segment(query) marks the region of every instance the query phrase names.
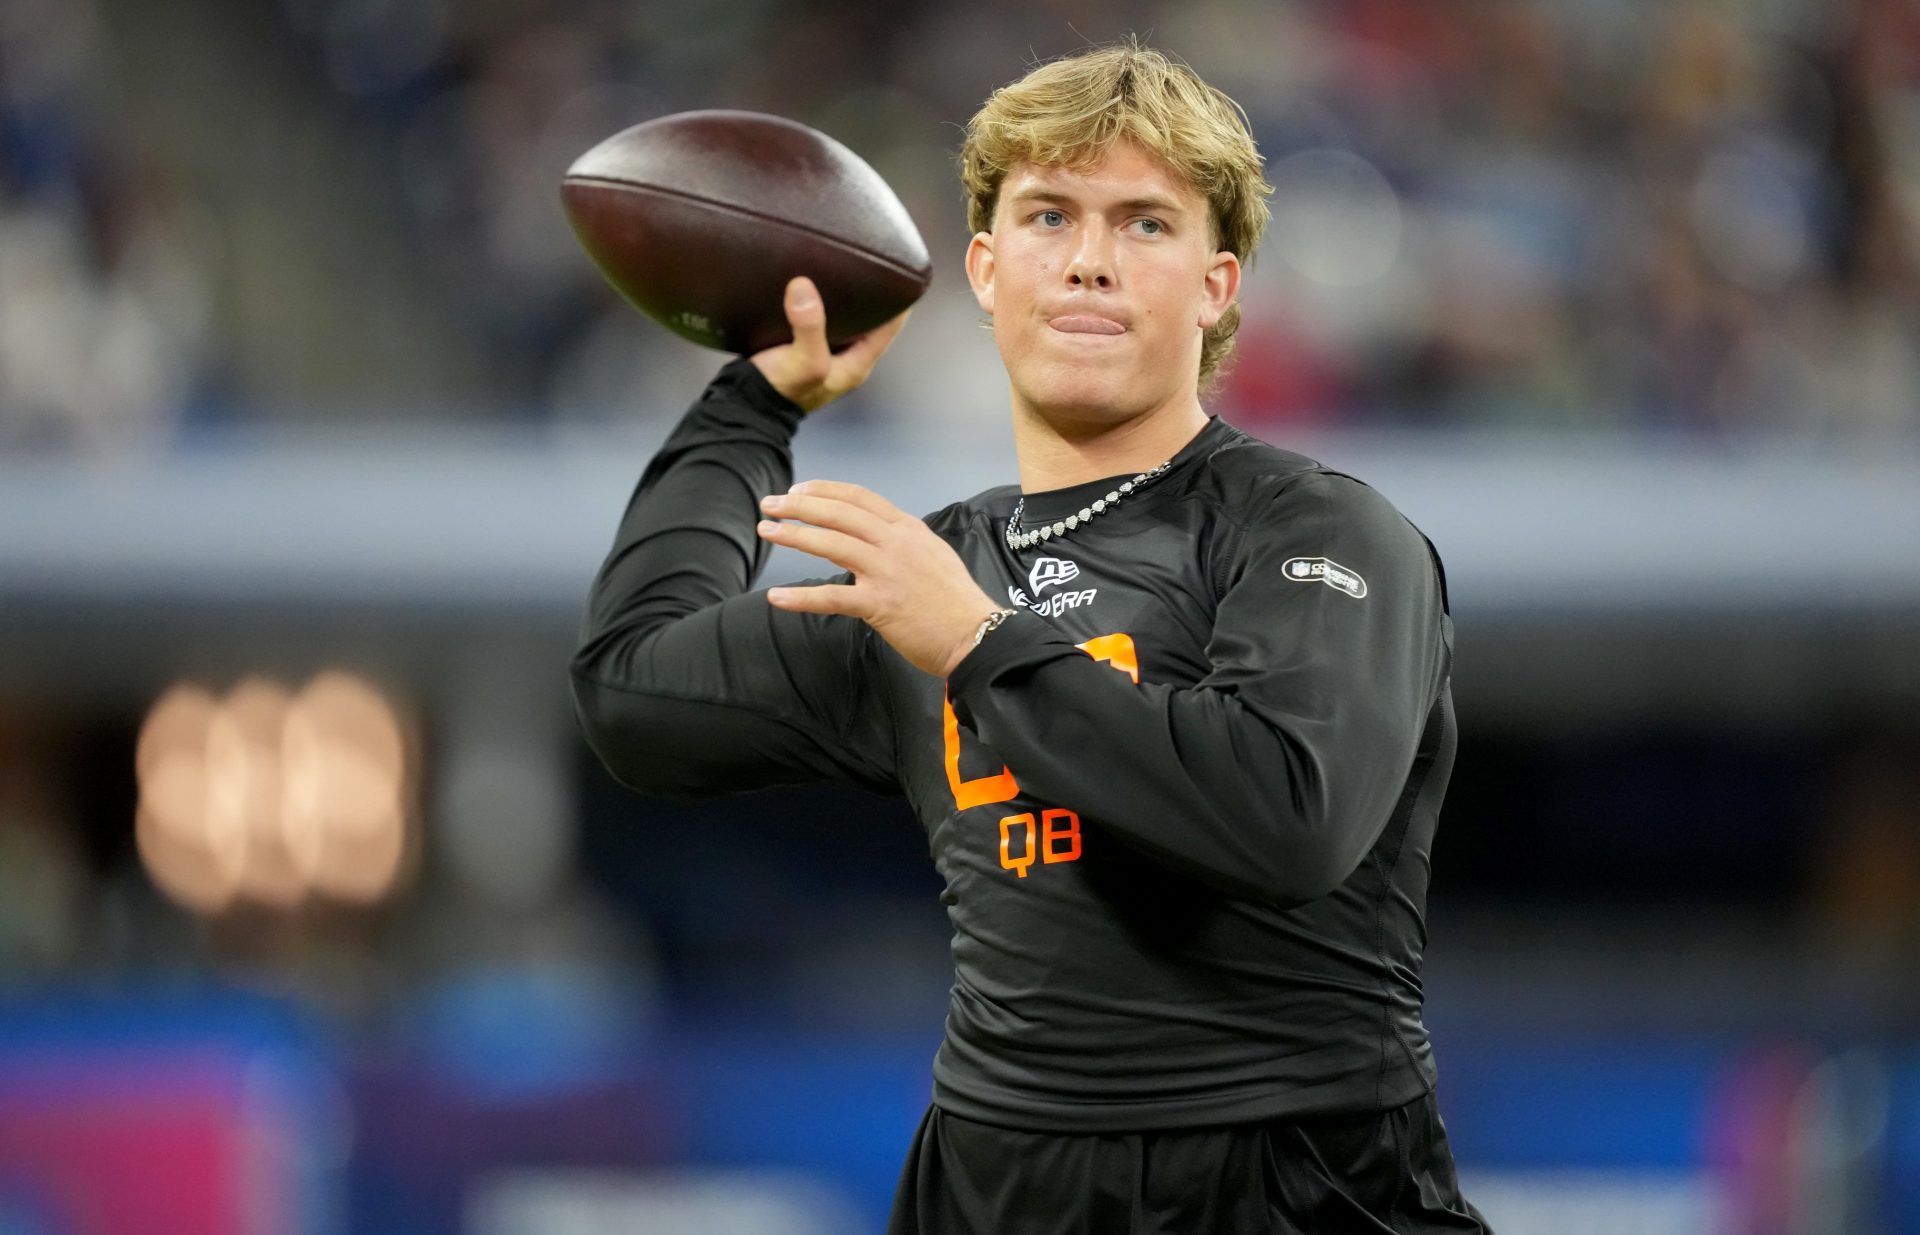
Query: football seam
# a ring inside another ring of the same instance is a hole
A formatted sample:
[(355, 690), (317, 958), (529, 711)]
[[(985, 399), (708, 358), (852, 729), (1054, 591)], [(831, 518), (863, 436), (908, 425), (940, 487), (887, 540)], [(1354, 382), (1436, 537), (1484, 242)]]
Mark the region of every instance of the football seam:
[(809, 226), (751, 209), (680, 190), (660, 186), (640, 184), (595, 176), (581, 175), (567, 177), (568, 182), (600, 185), (630, 192), (659, 194), (727, 212), (804, 234), (842, 249), (885, 265), (910, 278), (924, 282), (929, 279), (931, 270), (922, 271), (916, 270), (895, 259)]

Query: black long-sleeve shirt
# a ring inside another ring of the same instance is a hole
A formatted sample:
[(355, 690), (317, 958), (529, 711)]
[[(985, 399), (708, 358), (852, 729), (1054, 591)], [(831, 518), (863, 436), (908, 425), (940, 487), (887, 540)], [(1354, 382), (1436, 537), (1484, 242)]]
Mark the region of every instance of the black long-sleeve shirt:
[[(1390, 1108), (1432, 1087), (1436, 1073), (1420, 1007), (1430, 849), (1456, 746), (1448, 682), (1452, 636), (1438, 559), (1423, 536), (1371, 487), (1211, 419), (1159, 477), (1062, 537), (1014, 553), (1003, 538), (1019, 489), (1000, 486), (926, 517), (986, 590), (1021, 610), (972, 649), (945, 683), (909, 665), (858, 618), (778, 611), (752, 585), (769, 549), (755, 533), (759, 498), (791, 484), (790, 440), (803, 415), (743, 359), (726, 364), (646, 468), (594, 585), (571, 678), (587, 739), (617, 779), (642, 792), (685, 798), (828, 780), (904, 795), (927, 830), (952, 925), (955, 984), (935, 1075), (934, 1101), (960, 1116), (1017, 1127), (1080, 1132), (1143, 1130)], [(1033, 529), (1082, 510), (1125, 476), (1027, 495), (1023, 525)]]

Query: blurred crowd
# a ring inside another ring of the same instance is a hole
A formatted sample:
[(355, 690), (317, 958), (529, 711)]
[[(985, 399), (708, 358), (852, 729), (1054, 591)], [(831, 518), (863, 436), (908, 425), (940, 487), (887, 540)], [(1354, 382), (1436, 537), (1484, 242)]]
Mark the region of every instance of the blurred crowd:
[(167, 440), (181, 411), (199, 392), (216, 364), (208, 319), (213, 295), (196, 225), (165, 152), (139, 146), (136, 131), (112, 113), (110, 39), (92, 5), (61, 0), (0, 0), (0, 449), (65, 448), (103, 452), (150, 449)]
[[(1863, 444), (1913, 439), (1920, 424), (1920, 158), (1920, 11), (1904, 0), (1595, 3), (1591, 0), (1310, 0), (950, 5), (462, 0), (289, 0), (263, 9), (229, 0), (182, 0), (200, 22), (142, 20), (136, 0), (0, 0), (0, 444), (118, 450), (172, 440), (198, 420), (386, 405), (407, 414), (628, 421), (673, 413), (718, 360), (650, 325), (606, 290), (574, 242), (558, 206), (558, 180), (575, 155), (625, 125), (685, 108), (773, 110), (817, 125), (861, 151), (898, 189), (936, 254), (936, 283), (889, 362), (847, 418), (934, 434), (1003, 422), (1004, 382), (958, 268), (966, 234), (953, 160), (963, 124), (986, 95), (1036, 61), (1132, 31), (1187, 60), (1246, 107), (1275, 185), (1274, 225), (1249, 277), (1237, 363), (1214, 402), (1231, 420), (1273, 437), (1296, 425), (1528, 426), (1716, 436), (1779, 431)], [(263, 179), (220, 127), (166, 122), (169, 91), (139, 92), (142, 58), (203, 57), (208, 76), (264, 52), (276, 71), (255, 75), (235, 113), (280, 112), (282, 174)], [(260, 246), (331, 253), (314, 278), (262, 279)]]

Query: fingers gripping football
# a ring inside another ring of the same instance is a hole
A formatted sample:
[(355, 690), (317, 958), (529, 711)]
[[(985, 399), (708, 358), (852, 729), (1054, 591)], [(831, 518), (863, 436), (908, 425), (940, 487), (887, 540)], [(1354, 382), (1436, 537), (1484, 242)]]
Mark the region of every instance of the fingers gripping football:
[(757, 526), (761, 538), (822, 557), (854, 575), (854, 584), (771, 588), (767, 598), (775, 607), (794, 611), (843, 614), (864, 620), (908, 661), (933, 676), (946, 677), (972, 647), (973, 635), (982, 620), (999, 607), (976, 583), (955, 551), (923, 522), (864, 487), (846, 482), (808, 481), (761, 500), (766, 519)]
[(784, 307), (794, 341), (753, 354), (751, 359), (776, 390), (808, 412), (862, 385), (907, 319), (907, 312), (863, 335), (836, 355), (828, 345), (825, 307), (812, 280), (798, 276), (787, 284)]

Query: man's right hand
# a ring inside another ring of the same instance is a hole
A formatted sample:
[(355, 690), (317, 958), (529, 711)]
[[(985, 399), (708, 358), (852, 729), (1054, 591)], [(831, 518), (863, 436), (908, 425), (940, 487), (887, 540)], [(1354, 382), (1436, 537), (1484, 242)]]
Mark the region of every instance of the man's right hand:
[(825, 311), (819, 293), (811, 280), (803, 276), (792, 279), (785, 290), (784, 309), (795, 339), (791, 342), (758, 352), (749, 357), (773, 387), (808, 413), (862, 385), (905, 321), (910, 310), (858, 338), (842, 352), (832, 353), (827, 343)]

